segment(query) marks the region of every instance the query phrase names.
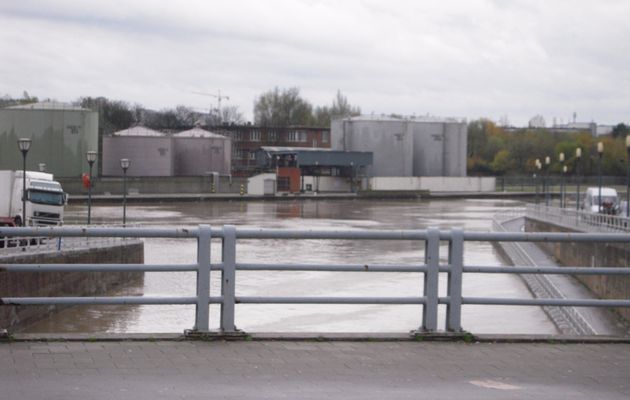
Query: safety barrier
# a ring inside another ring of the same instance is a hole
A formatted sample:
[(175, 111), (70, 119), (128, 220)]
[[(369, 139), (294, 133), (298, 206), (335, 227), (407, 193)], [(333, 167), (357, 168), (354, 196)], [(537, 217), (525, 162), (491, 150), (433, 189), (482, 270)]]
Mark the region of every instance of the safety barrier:
[(527, 216), (537, 218), (542, 220), (556, 223), (569, 228), (585, 231), (602, 232), (625, 232), (630, 233), (630, 221), (628, 218), (616, 215), (612, 215), (596, 213), (568, 208), (553, 207), (540, 204), (528, 204), (526, 212)]
[[(0, 228), (0, 236), (15, 237), (88, 237), (177, 238), (197, 239), (197, 262), (193, 264), (164, 265), (156, 264), (4, 264), (1, 269), (12, 272), (93, 271), (196, 271), (196, 296), (178, 297), (123, 296), (119, 297), (10, 297), (0, 298), (1, 305), (51, 305), (190, 304), (196, 306), (194, 331), (209, 332), (209, 304), (220, 304), (220, 331), (226, 334), (235, 333), (234, 314), (236, 304), (418, 304), (423, 308), (419, 330), (433, 332), (438, 330), (438, 305), (446, 305), (445, 330), (453, 332), (461, 331), (462, 306), (468, 305), (630, 307), (630, 299), (553, 299), (469, 297), (462, 294), (462, 278), (465, 273), (505, 274), (630, 275), (630, 268), (603, 267), (599, 268), (579, 267), (505, 267), (464, 265), (464, 245), (466, 241), (497, 242), (630, 242), (630, 235), (614, 233), (549, 233), (465, 232), (461, 229), (441, 230), (362, 230), (340, 231), (306, 230), (248, 229), (227, 225), (219, 228), (202, 225), (192, 229), (122, 228)], [(348, 272), (399, 272), (423, 274), (423, 293), (413, 297), (276, 297), (236, 296), (236, 270), (243, 271), (325, 271)], [(424, 262), (416, 265), (378, 264), (282, 264), (236, 263), (237, 239), (278, 240), (307, 239), (336, 240), (397, 240), (418, 241), (424, 244)], [(221, 295), (210, 295), (210, 277), (211, 271), (222, 271)], [(222, 239), (222, 262), (211, 263), (210, 252), (212, 238)], [(444, 241), (448, 245), (447, 264), (440, 263), (440, 246)], [(439, 274), (445, 274), (448, 280), (446, 293), (439, 294)]]

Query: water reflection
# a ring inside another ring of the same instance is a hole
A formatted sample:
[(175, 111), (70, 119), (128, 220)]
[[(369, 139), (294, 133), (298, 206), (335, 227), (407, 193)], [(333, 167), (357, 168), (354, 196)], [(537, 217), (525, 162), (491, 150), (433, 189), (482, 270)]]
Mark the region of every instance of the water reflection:
[[(127, 211), (128, 220), (145, 225), (169, 227), (193, 227), (200, 223), (215, 225), (231, 224), (246, 227), (297, 229), (413, 229), (461, 227), (468, 230), (491, 230), (491, 215), (507, 208), (522, 207), (521, 203), (508, 200), (449, 200), (427, 201), (319, 200), (289, 201), (177, 203), (130, 205)], [(285, 305), (236, 305), (237, 327), (252, 332), (287, 331), (308, 331), (403, 332), (418, 328), (421, 320), (421, 306)], [(237, 296), (418, 296), (422, 290), (422, 276), (418, 274), (385, 273), (277, 272), (242, 272), (237, 272)], [(290, 240), (240, 240), (237, 246), (237, 262), (260, 262), (421, 264), (423, 260), (423, 242), (405, 241)], [(193, 326), (195, 309), (191, 306), (127, 306), (84, 310), (76, 308), (67, 310), (43, 323), (30, 327), (29, 331), (181, 332)], [(463, 328), (478, 333), (553, 333), (555, 328), (538, 307), (486, 307), (464, 306)], [(464, 296), (530, 297), (528, 290), (517, 276), (470, 274), (464, 278)], [(193, 263), (196, 257), (196, 244), (194, 240), (148, 239), (144, 242), (146, 263)], [(194, 273), (147, 273), (141, 291), (147, 296), (188, 296), (195, 294)], [(490, 243), (466, 243), (465, 258), (467, 264), (484, 265), (503, 265)], [(107, 224), (115, 223), (120, 219), (121, 207), (109, 205), (97, 206), (92, 209), (93, 220)], [(220, 274), (214, 273), (211, 278), (211, 293), (220, 293)], [(71, 217), (80, 218), (85, 212), (84, 206), (70, 206), (68, 212)], [(220, 245), (218, 241), (212, 245), (212, 260), (220, 261)], [(218, 306), (211, 308), (211, 325), (218, 328)], [(445, 293), (446, 280), (441, 280), (441, 293)], [(445, 245), (441, 255), (447, 255)]]

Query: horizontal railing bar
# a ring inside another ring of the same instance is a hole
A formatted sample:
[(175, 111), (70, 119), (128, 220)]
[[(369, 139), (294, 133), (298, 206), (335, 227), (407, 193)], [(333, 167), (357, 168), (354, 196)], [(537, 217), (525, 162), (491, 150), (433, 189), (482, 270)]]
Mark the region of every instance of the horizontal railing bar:
[(269, 297), (247, 296), (237, 296), (235, 303), (242, 304), (402, 304), (425, 304), (427, 298), (423, 297), (385, 297), (381, 298), (375, 297)]
[(240, 239), (353, 239), (376, 240), (425, 240), (427, 237), (426, 230), (371, 230), (367, 231), (343, 230), (295, 230), (273, 229), (261, 229), (241, 228), (236, 230), (236, 237)]
[[(179, 228), (175, 229), (163, 228), (99, 228), (77, 227), (36, 227), (32, 228), (12, 227), (1, 227), (0, 236), (14, 237), (18, 236), (31, 237), (130, 237), (193, 238), (198, 237), (198, 228)], [(236, 237), (242, 239), (332, 239), (367, 240), (427, 240), (427, 230), (371, 230), (367, 231), (341, 230), (293, 230), (240, 228), (236, 230)], [(505, 241), (528, 242), (615, 242), (626, 243), (630, 242), (630, 235), (623, 233), (596, 233), (498, 232), (470, 232), (464, 232), (464, 241), (487, 241), (496, 242)], [(223, 228), (212, 228), (211, 232), (213, 238), (223, 238)], [(451, 240), (451, 230), (442, 230), (439, 235), (441, 240)]]
[[(499, 242), (503, 241), (514, 242), (615, 242), (626, 243), (630, 242), (630, 235), (623, 233), (579, 233), (537, 232), (473, 232), (469, 231), (464, 233), (464, 241), (482, 241)], [(448, 231), (442, 231), (440, 237), (443, 240), (447, 240), (451, 237)]]
[(375, 264), (329, 264), (325, 265), (319, 264), (267, 264), (245, 263), (237, 263), (235, 269), (243, 271), (324, 271), (347, 272), (426, 272), (428, 267), (421, 265), (397, 265)]
[(23, 297), (19, 298), (15, 297), (6, 297), (0, 298), (0, 305), (171, 305), (192, 304), (196, 303), (196, 297), (155, 297), (133, 296), (123, 296), (121, 297)]
[(467, 273), (507, 273), (530, 274), (546, 274), (569, 275), (630, 275), (630, 268), (598, 267), (529, 267), (525, 266), (503, 267), (479, 266), (464, 266), (463, 271)]
[(630, 300), (626, 300), (616, 299), (612, 300), (592, 299), (554, 299), (548, 298), (526, 299), (496, 298), (488, 298), (462, 297), (462, 304), (473, 305), (499, 305), (532, 306), (564, 306), (587, 307), (630, 307)]
[[(198, 228), (130, 228), (66, 227), (2, 227), (0, 230), (0, 237), (4, 236), (13, 237), (19, 236), (30, 237), (130, 237), (175, 238), (194, 238), (198, 237)], [(222, 237), (222, 228), (214, 228), (212, 232), (213, 237)]]
[(129, 272), (133, 271), (142, 272), (170, 272), (193, 271), (197, 271), (197, 264), (163, 265), (127, 264), (0, 264), (0, 271), (15, 272)]

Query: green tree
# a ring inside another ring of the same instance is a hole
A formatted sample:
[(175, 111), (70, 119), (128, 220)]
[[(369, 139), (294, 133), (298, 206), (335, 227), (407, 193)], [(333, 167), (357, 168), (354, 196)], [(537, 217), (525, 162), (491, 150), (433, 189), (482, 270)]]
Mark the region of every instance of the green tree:
[(629, 127), (623, 123), (618, 123), (613, 129), (611, 133), (614, 138), (620, 137), (624, 137), (624, 139), (626, 135), (630, 134), (630, 127)]
[(281, 90), (277, 87), (264, 93), (257, 98), (254, 103), (254, 120), (256, 125), (284, 127), (289, 126), (303, 126), (312, 125), (314, 121), (313, 114), (313, 108), (311, 104), (300, 96), (299, 88), (295, 87)]
[(491, 164), (491, 167), (494, 172), (499, 175), (503, 175), (512, 168), (513, 164), (511, 153), (506, 149), (502, 149), (497, 152)]

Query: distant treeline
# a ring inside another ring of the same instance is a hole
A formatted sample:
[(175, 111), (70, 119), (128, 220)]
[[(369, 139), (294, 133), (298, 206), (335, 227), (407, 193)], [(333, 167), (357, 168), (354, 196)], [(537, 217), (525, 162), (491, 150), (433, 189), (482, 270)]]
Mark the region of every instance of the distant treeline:
[[(557, 132), (550, 129), (540, 128), (525, 129), (508, 132), (491, 121), (484, 119), (470, 121), (468, 128), (468, 153), (467, 166), (469, 175), (518, 175), (538, 173), (534, 160), (539, 159), (543, 165), (544, 172), (561, 173), (563, 165), (567, 165), (567, 174), (574, 174), (577, 166), (576, 149), (581, 148), (580, 174), (598, 175), (598, 163), (597, 142), (602, 142), (604, 146), (602, 161), (602, 174), (607, 175), (625, 175), (627, 170), (625, 138), (629, 131), (628, 127), (622, 123), (617, 125), (611, 134), (597, 137), (593, 137), (589, 131), (573, 133)], [(565, 159), (564, 164), (559, 159), (559, 153), (564, 153)], [(549, 167), (545, 166), (545, 157), (550, 157)]]

